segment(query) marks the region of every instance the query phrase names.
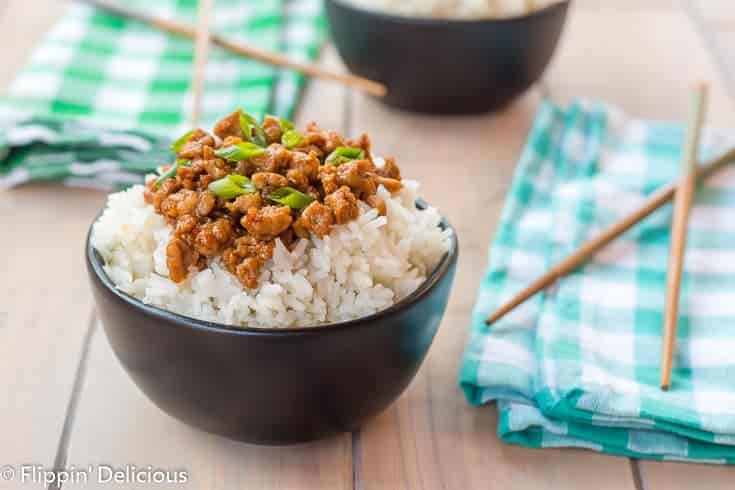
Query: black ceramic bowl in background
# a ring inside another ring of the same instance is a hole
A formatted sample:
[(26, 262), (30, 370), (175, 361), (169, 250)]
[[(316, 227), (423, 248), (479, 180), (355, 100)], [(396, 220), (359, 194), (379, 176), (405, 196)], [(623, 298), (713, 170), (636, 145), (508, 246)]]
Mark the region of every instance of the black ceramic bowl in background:
[[(86, 261), (99, 316), (114, 352), (135, 383), (161, 409), (187, 424), (237, 440), (265, 444), (287, 444), (311, 440), (339, 432), (355, 430), (366, 420), (380, 412), (400, 395), (413, 378), (428, 351), (446, 308), (458, 257), (458, 243), (454, 232), (450, 249), (425, 282), (412, 294), (387, 310), (353, 321), (314, 327), (287, 329), (236, 328), (189, 318), (146, 305), (116, 288), (104, 271), (102, 259), (86, 239)], [(442, 228), (451, 228), (444, 220)]]
[(524, 92), (539, 79), (551, 58), (561, 34), (567, 13), (569, 0), (557, 3), (524, 16), (493, 19), (442, 19), (407, 17), (366, 10), (350, 5), (344, 0), (325, 0), (333, 40), (342, 59), (351, 71), (364, 77), (385, 83), (389, 91), (384, 103), (399, 108), (418, 112), (454, 114), (476, 113), (499, 109)]

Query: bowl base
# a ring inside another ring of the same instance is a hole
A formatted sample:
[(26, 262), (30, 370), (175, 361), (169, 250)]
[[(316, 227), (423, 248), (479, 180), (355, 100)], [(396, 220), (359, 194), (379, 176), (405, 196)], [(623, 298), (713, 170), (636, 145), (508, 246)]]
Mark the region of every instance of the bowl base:
[(475, 99), (468, 101), (456, 100), (451, 103), (446, 103), (446, 101), (440, 101), (435, 103), (423, 101), (414, 101), (402, 99), (393, 99), (388, 96), (383, 98), (379, 97), (372, 97), (389, 107), (417, 114), (446, 115), (477, 115), (498, 112), (503, 110), (514, 103), (522, 94), (480, 103)]

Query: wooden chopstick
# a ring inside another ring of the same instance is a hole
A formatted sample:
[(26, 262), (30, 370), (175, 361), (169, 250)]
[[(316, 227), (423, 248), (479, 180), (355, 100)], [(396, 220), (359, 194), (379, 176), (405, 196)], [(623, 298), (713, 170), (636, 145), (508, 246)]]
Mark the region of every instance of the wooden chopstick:
[(206, 74), (206, 69), (210, 40), (210, 17), (214, 4), (214, 0), (199, 0), (197, 19), (197, 28), (195, 36), (194, 51), (194, 63), (192, 79), (192, 103), (191, 126), (195, 128), (199, 126), (199, 122), (201, 117)]
[(346, 86), (360, 90), (377, 97), (384, 97), (387, 93), (386, 86), (378, 82), (354, 75), (337, 73), (326, 71), (315, 65), (291, 60), (281, 55), (263, 50), (257, 49), (241, 44), (236, 43), (213, 33), (212, 38), (213, 43), (232, 52), (273, 65), (291, 69), (308, 76), (320, 78), (338, 82)]
[[(506, 303), (486, 320), (487, 325), (494, 323), (538, 292), (546, 288), (556, 280), (575, 269), (606, 245), (673, 199), (678, 187), (677, 183), (672, 183), (649, 197), (643, 205), (624, 218), (614, 224), (597, 236), (587, 242), (560, 263), (555, 266), (548, 272), (532, 283)], [(725, 165), (735, 161), (735, 147), (722, 155), (696, 168), (696, 177), (698, 181), (705, 179), (719, 170)]]
[(682, 156), (682, 177), (675, 196), (671, 232), (671, 242), (668, 267), (662, 343), (662, 354), (660, 380), (661, 390), (667, 390), (670, 386), (673, 354), (675, 343), (679, 309), (680, 289), (689, 215), (697, 183), (696, 170), (696, 161), (701, 129), (707, 104), (708, 86), (703, 83), (696, 87), (693, 96), (686, 140)]
[[(282, 55), (231, 41), (215, 33), (211, 33), (209, 37), (211, 42), (229, 51), (272, 65), (290, 69), (308, 76), (334, 81), (381, 98), (387, 94), (386, 86), (378, 82), (354, 75), (330, 72), (312, 64), (304, 63), (292, 60)], [(192, 39), (196, 38), (196, 30), (187, 25), (153, 16), (143, 12), (136, 11), (106, 0), (77, 0), (79, 1), (103, 9), (120, 16), (137, 20), (154, 26), (161, 30)]]

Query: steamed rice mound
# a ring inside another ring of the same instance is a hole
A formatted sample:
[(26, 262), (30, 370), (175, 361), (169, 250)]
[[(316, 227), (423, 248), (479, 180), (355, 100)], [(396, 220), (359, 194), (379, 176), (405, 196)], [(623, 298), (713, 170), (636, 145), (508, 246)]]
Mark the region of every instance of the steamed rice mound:
[(380, 216), (377, 210), (358, 200), (359, 214), (356, 220), (335, 227), (322, 239), (312, 233), (309, 239), (299, 239), (290, 252), (278, 238), (273, 256), (261, 269), (257, 288), (247, 289), (222, 265), (221, 257), (211, 258), (206, 268), (191, 275), (186, 282), (175, 283), (169, 278), (166, 257), (166, 248), (174, 229), (144, 201), (144, 186), (136, 186), (109, 196), (107, 207), (93, 228), (91, 242), (105, 260), (105, 271), (118, 288), (146, 303), (193, 318), (244, 327), (278, 328), (311, 326), (360, 318), (387, 308), (411, 293), (425, 280), (449, 248), (449, 232), (439, 229), (440, 216), (436, 209), (417, 210), (415, 206), (419, 184), (403, 179), (403, 188), (393, 195), (380, 185), (378, 194), (386, 203), (386, 216)]

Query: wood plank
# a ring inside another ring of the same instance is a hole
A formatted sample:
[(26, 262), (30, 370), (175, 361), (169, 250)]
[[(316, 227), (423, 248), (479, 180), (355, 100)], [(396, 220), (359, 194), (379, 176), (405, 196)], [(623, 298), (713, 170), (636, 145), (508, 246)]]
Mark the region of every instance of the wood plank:
[(708, 80), (713, 83), (707, 121), (711, 124), (726, 125), (735, 122), (735, 105), (729, 97), (726, 86), (697, 32), (684, 9), (651, 10), (634, 8), (617, 12), (583, 8), (573, 8), (559, 50), (548, 74), (549, 85), (552, 93), (562, 101), (579, 96), (594, 97), (620, 105), (628, 112), (637, 116), (676, 119), (685, 118), (688, 90), (694, 80)]
[(588, 452), (556, 450), (537, 451), (501, 444), (496, 435), (497, 421), (493, 408), (470, 408), (457, 387), (457, 376), (478, 285), (484, 273), (489, 240), (494, 231), (514, 167), (540, 98), (536, 90), (498, 114), (470, 117), (430, 117), (393, 111), (364, 96), (356, 96), (352, 112), (352, 133), (369, 132), (375, 151), (386, 156), (396, 156), (406, 178), (416, 178), (422, 182), (422, 195), (439, 208), (457, 229), (461, 251), (454, 288), (449, 307), (428, 357), (413, 383), (400, 399), (360, 432), (358, 487), (366, 490), (391, 489), (587, 488), (634, 489), (628, 461), (623, 458), (611, 458)]
[(731, 490), (733, 486), (733, 479), (735, 475), (735, 470), (732, 466), (700, 465), (681, 463), (647, 461), (646, 463), (641, 462), (641, 474), (645, 490), (688, 490), (692, 489), (713, 490)]
[[(115, 358), (101, 329), (96, 334), (92, 348), (77, 418), (71, 437), (68, 465), (86, 466), (91, 463), (105, 463), (134, 464), (140, 467), (179, 468), (187, 470), (190, 476), (189, 483), (175, 488), (210, 489), (317, 489), (340, 490), (352, 487), (352, 452), (351, 435), (347, 434), (312, 444), (281, 448), (263, 447), (239, 443), (199, 431), (176, 421), (156, 408), (133, 384)], [(324, 82), (312, 82), (309, 87), (296, 119), (299, 125), (312, 116), (334, 127), (341, 128), (344, 120), (344, 93), (342, 87)], [(340, 68), (334, 49), (327, 49), (322, 63), (331, 68)], [(68, 485), (64, 488), (108, 488), (103, 484), (91, 482), (86, 485)]]
[[(11, 190), (0, 190), (0, 220), (4, 229), (0, 243), (0, 269), (4, 272), (0, 284), (0, 373), (0, 412), (3, 416), (2, 443), (0, 447), (0, 461), (6, 464), (34, 463), (52, 468), (61, 435), (85, 333), (89, 327), (91, 303), (83, 261), (83, 246), (87, 227), (104, 199), (102, 193), (67, 189), (49, 185), (34, 185)], [(0, 47), (3, 62), (0, 66), (0, 94), (8, 86), (16, 71), (26, 60), (34, 46), (61, 10), (62, 3), (49, 0), (35, 2), (33, 10), (26, 8), (21, 1), (11, 0), (0, 7), (0, 32), (13, 41)], [(0, 488), (19, 488), (17, 481), (0, 481)]]
[[(571, 18), (561, 52), (550, 73), (552, 96), (567, 99), (573, 95), (589, 95), (605, 99), (618, 104), (630, 113), (650, 118), (682, 119), (686, 113), (688, 83), (695, 78), (711, 80), (713, 88), (708, 119), (709, 124), (732, 125), (735, 121), (734, 104), (726, 83), (698, 30), (689, 17), (686, 5), (681, 8), (655, 13), (642, 8), (616, 12), (597, 12), (591, 9), (576, 9)], [(643, 489), (648, 490), (670, 490), (700, 487), (714, 489), (732, 488), (732, 469), (715, 466), (639, 461)], [(591, 39), (605, 40), (595, 42), (594, 57), (589, 49)], [(683, 54), (686, 56), (686, 69), (682, 69)]]
[[(0, 269), (2, 273), (0, 284), (0, 372), (0, 412), (3, 416), (2, 443), (0, 447), (0, 460), (5, 464), (34, 463), (52, 467), (63, 426), (85, 333), (89, 327), (91, 303), (83, 259), (85, 233), (104, 198), (102, 193), (50, 186), (33, 185), (0, 192), (0, 219), (4, 229), (0, 243)], [(17, 488), (17, 482), (0, 482), (0, 488)]]

